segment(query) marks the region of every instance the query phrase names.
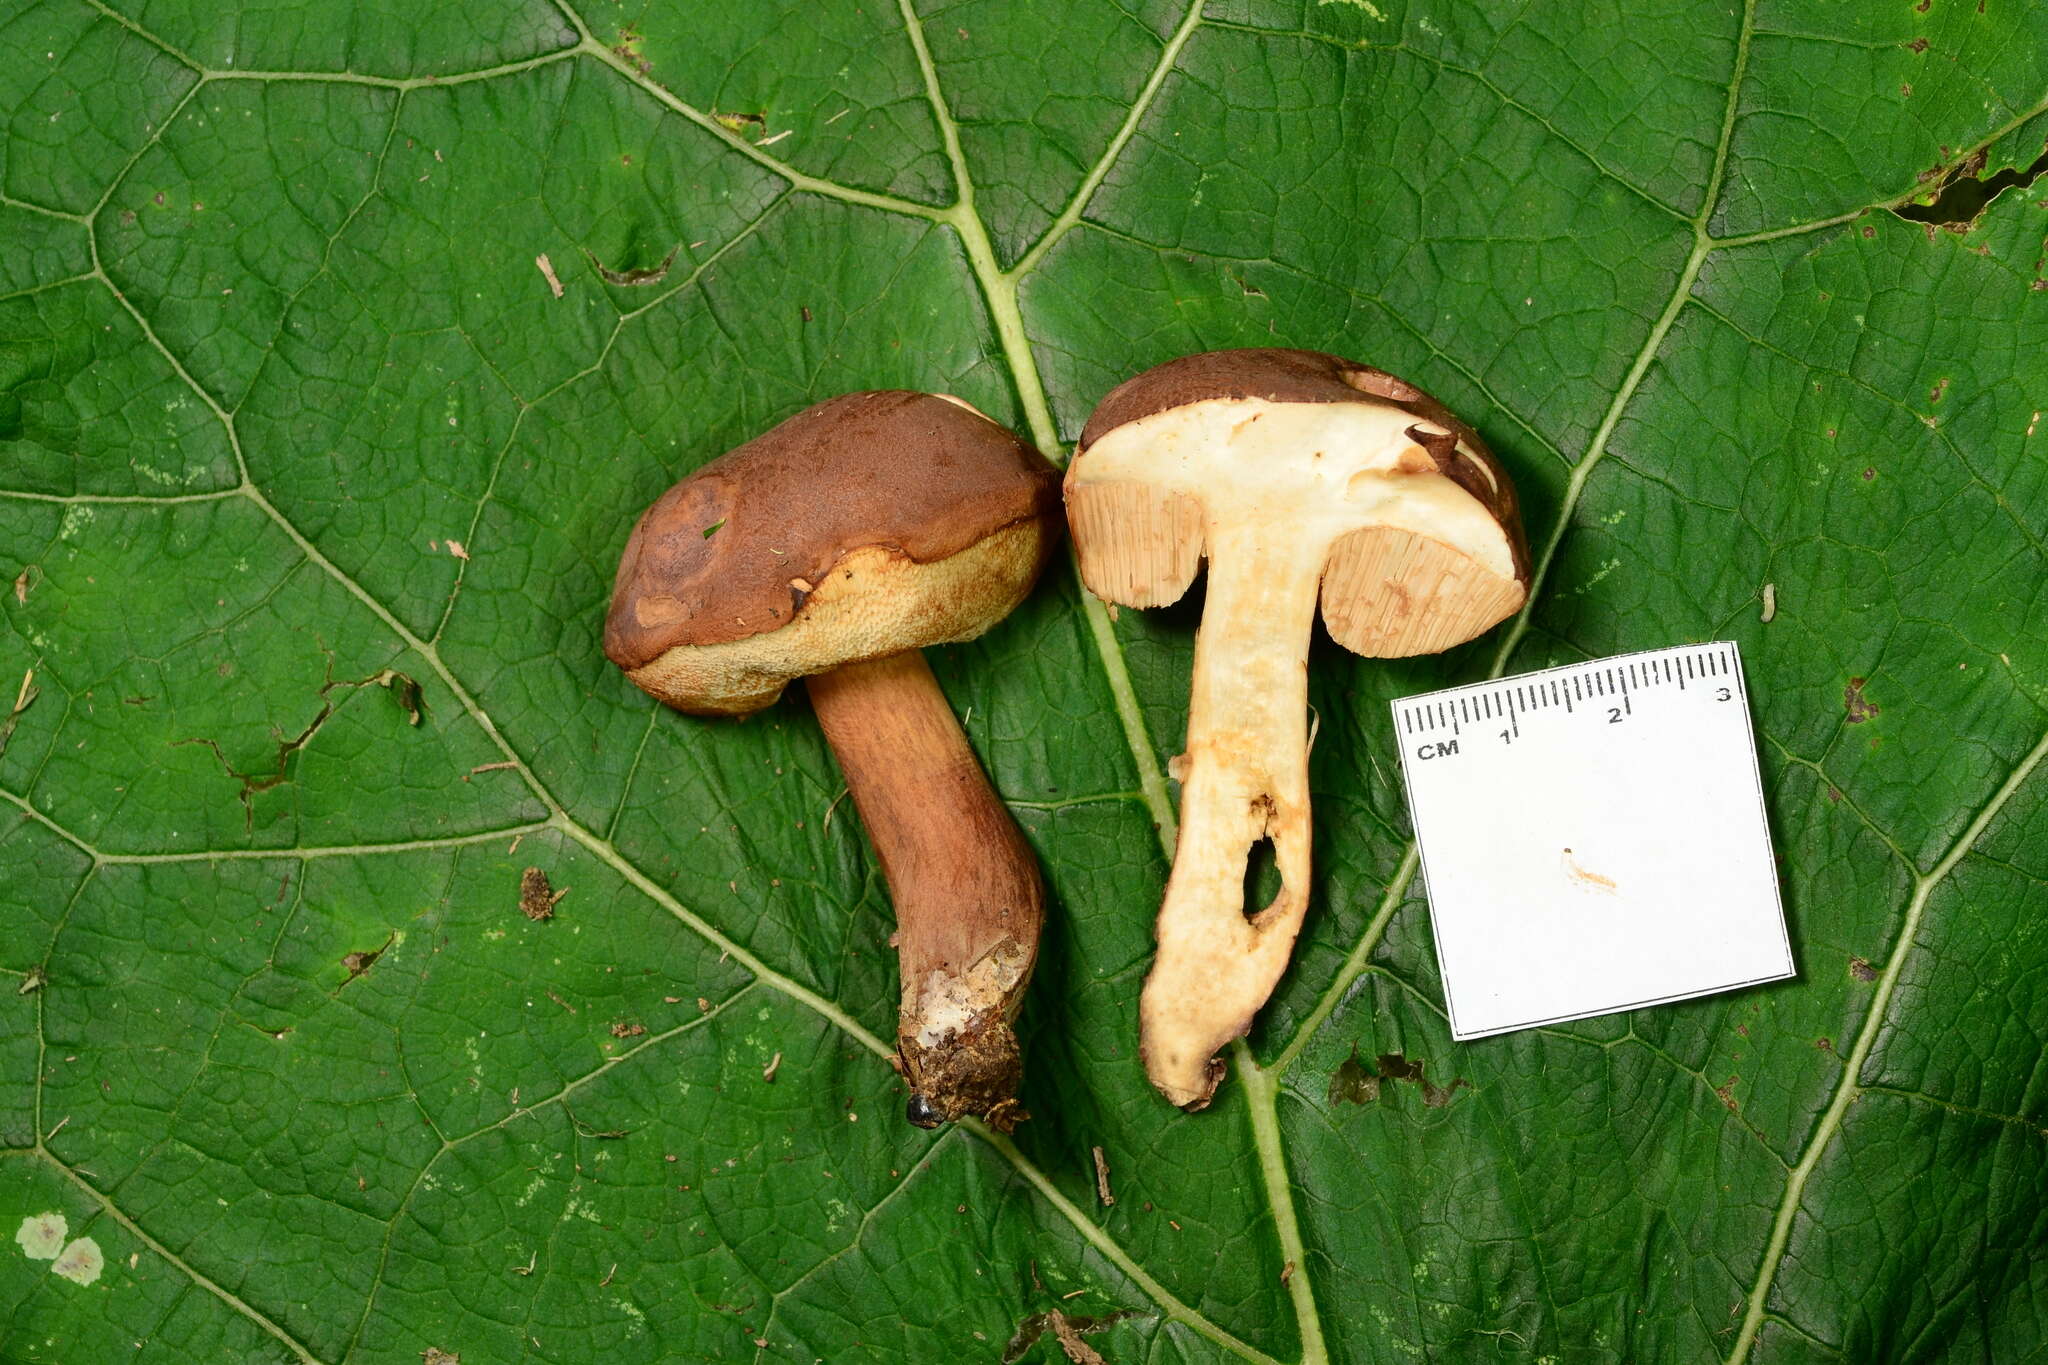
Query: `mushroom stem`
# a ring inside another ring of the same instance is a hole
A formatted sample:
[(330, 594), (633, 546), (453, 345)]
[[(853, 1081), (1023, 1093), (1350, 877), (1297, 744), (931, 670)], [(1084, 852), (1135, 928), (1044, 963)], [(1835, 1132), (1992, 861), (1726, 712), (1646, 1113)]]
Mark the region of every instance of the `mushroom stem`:
[(926, 1127), (973, 1113), (1006, 1131), (1026, 1115), (1015, 1099), (1022, 1061), (1011, 1024), (1032, 971), (1043, 914), (1043, 889), (1035, 857), (990, 784), (921, 652), (913, 650), (841, 666), (807, 680), (810, 697), (878, 856), (895, 907), (901, 987), (897, 1061), (912, 1087), (910, 1120)]
[[(1141, 1046), (1149, 1079), (1170, 1102), (1195, 1110), (1207, 1104), (1223, 1074), (1215, 1052), (1246, 1031), (1287, 964), (1307, 906), (1311, 858), (1306, 719), (1306, 656), (1329, 537), (1294, 533), (1254, 513), (1207, 526), (1209, 578), (1194, 658), (1177, 848), (1155, 929), (1159, 950), (1141, 997)], [(1273, 842), (1282, 887), (1268, 906), (1247, 914), (1244, 879), (1250, 851), (1264, 837)]]

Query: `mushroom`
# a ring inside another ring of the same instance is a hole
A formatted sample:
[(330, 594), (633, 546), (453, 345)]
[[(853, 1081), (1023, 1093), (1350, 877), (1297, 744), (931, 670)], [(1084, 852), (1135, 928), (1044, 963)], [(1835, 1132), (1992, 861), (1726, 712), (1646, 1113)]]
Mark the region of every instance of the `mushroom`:
[[(1102, 599), (1138, 608), (1169, 604), (1186, 592), (1204, 555), (1209, 562), (1206, 602), (1195, 649), (1185, 754), (1171, 767), (1182, 784), (1181, 823), (1170, 876), (1156, 922), (1157, 955), (1141, 996), (1140, 1050), (1151, 1082), (1168, 1100), (1192, 1110), (1206, 1106), (1223, 1074), (1217, 1051), (1245, 1033), (1287, 964), (1308, 903), (1311, 837), (1306, 724), (1306, 657), (1318, 599), (1331, 636), (1358, 654), (1389, 658), (1443, 650), (1471, 639), (1520, 609), (1529, 588), (1528, 558), (1511, 483), (1478, 435), (1424, 392), (1385, 372), (1320, 352), (1258, 348), (1193, 355), (1158, 366), (1113, 389), (1091, 415), (1065, 479), (1068, 515), (1085, 585)], [(1243, 878), (1257, 841), (1270, 839), (1282, 885), (1270, 904), (1247, 913)]]
[(958, 398), (886, 390), (847, 395), (812, 406), (670, 487), (640, 518), (622, 554), (604, 634), (605, 652), (637, 686), (676, 709), (702, 716), (744, 716), (772, 704), (792, 678), (805, 677), (813, 705), (879, 858), (895, 909), (901, 985), (897, 1065), (910, 1083), (909, 1120), (925, 1128), (972, 1113), (1005, 1130), (1026, 1116), (1015, 1098), (1022, 1062), (1012, 1024), (1034, 964), (1043, 915), (1041, 878), (1030, 848), (983, 773), (920, 648), (977, 638), (1027, 596), (1059, 536), (1057, 474), (1041, 454)]

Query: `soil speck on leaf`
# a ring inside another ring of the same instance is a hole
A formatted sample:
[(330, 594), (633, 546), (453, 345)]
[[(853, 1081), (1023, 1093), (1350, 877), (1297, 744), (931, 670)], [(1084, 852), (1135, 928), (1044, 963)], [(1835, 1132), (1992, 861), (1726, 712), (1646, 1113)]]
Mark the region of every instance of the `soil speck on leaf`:
[(620, 1021), (614, 1021), (610, 1027), (610, 1032), (613, 1037), (623, 1039), (644, 1035), (647, 1031), (644, 1025), (637, 1022)]
[(1847, 724), (1859, 724), (1867, 721), (1880, 713), (1881, 708), (1863, 695), (1867, 680), (1863, 677), (1852, 677), (1844, 688), (1844, 704)]
[(554, 906), (568, 893), (569, 887), (556, 892), (552, 889), (547, 874), (539, 867), (526, 867), (521, 876), (519, 908), (529, 920), (540, 922), (552, 919), (555, 913)]

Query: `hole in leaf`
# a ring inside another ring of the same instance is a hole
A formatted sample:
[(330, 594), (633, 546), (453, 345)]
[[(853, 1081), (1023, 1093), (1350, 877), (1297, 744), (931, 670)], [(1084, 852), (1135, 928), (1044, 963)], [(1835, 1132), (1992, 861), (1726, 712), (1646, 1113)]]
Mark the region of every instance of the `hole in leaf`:
[(2048, 151), (2025, 168), (2011, 167), (1987, 176), (1981, 174), (1987, 159), (1981, 150), (1948, 169), (1933, 187), (1917, 192), (1891, 209), (1901, 219), (1951, 227), (1971, 225), (1990, 202), (2007, 188), (2029, 186), (2048, 169)]

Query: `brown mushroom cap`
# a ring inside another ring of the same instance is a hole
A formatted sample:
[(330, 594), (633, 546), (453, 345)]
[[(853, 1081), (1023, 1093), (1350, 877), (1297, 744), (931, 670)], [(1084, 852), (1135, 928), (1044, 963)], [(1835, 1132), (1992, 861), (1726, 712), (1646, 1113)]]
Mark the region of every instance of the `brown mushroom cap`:
[(1023, 600), (1049, 554), (1060, 524), (1057, 473), (1039, 452), (961, 401), (906, 390), (850, 394), (817, 404), (694, 472), (664, 493), (640, 518), (622, 554), (604, 634), (604, 651), (638, 685), (679, 710), (708, 714), (744, 714), (772, 703), (788, 681), (848, 662), (978, 636)]

